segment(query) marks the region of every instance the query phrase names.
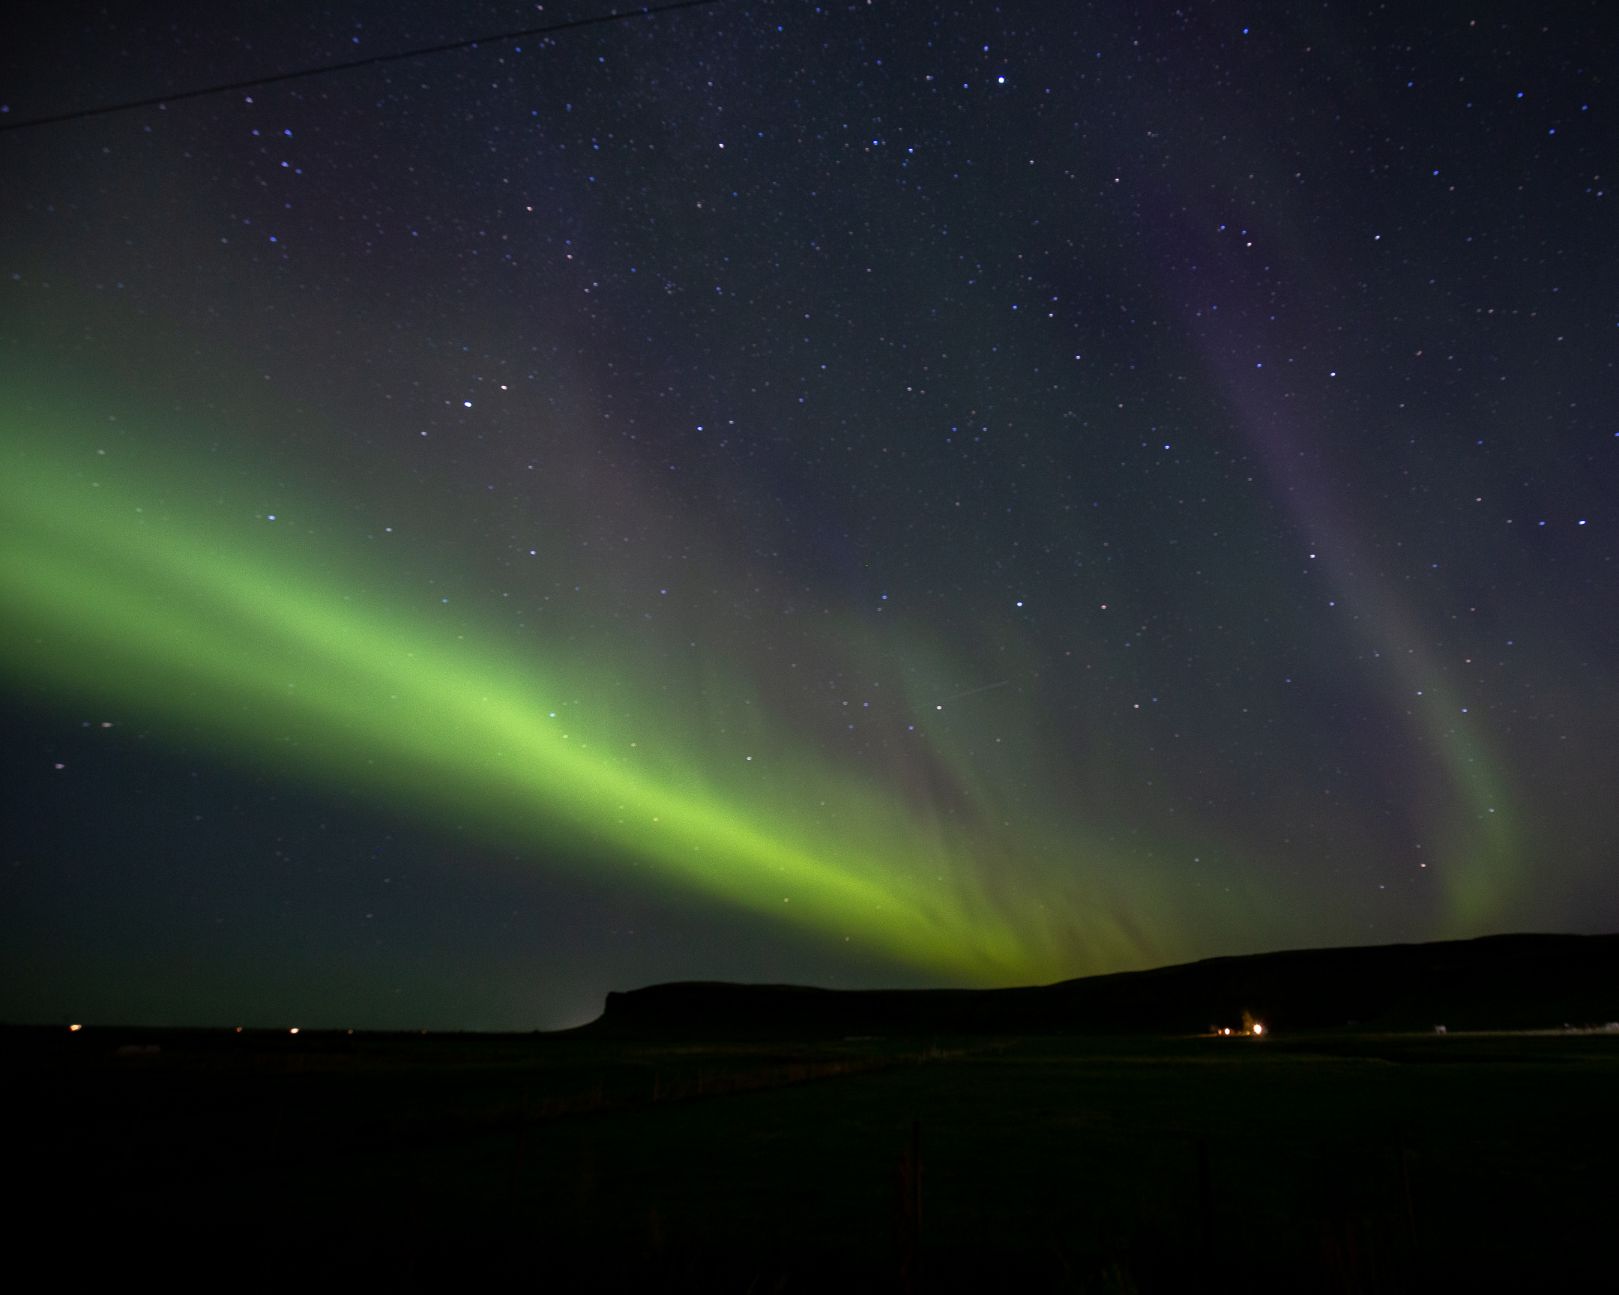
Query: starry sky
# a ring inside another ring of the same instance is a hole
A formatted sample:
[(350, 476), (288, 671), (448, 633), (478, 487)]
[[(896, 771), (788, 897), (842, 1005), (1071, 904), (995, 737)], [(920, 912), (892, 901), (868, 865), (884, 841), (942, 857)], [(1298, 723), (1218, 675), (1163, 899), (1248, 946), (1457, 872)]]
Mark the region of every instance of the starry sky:
[[(27, 15), (0, 46), (0, 597), (6, 816), (0, 899), (0, 1019), (478, 1029), (563, 1027), (594, 1017), (607, 990), (671, 979), (787, 980), (841, 986), (1029, 983), (1265, 949), (1619, 927), (1613, 753), (1619, 742), (1619, 295), (1613, 21), (1602, 3), (1555, 5), (709, 3), (593, 24), (603, 5), (357, 3), (276, 9), (121, 0)], [(222, 84), (220, 93), (74, 115)]]

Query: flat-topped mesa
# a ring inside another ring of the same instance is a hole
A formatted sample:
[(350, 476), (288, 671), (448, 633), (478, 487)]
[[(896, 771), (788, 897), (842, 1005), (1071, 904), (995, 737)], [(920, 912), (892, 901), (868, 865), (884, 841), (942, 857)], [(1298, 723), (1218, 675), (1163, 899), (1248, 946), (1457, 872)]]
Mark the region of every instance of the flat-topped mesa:
[(1270, 1033), (1355, 1026), (1371, 1029), (1431, 1029), (1440, 1022), (1450, 1030), (1557, 1028), (1566, 1025), (1599, 1025), (1619, 1018), (1619, 935), (1514, 934), (1451, 942), (1289, 951), (1215, 959), (1154, 969), (1083, 978), (1046, 986), (997, 989), (837, 990), (791, 985), (680, 982), (609, 994), (603, 1016), (590, 1028), (614, 1032), (722, 1036), (838, 1037), (856, 1035), (1088, 1033), (1095, 1034), (1198, 1033), (1249, 1018), (1265, 1022)]

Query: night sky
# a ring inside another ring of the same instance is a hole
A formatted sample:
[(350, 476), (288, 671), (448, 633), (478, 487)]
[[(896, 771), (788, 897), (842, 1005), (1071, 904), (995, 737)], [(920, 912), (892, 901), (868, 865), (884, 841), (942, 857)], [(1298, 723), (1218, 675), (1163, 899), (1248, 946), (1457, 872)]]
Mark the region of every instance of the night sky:
[(589, 17), (603, 6), (492, 3), (232, 6), (120, 0), (16, 17), (0, 48), (0, 594), (6, 817), (0, 888), (0, 1020), (540, 1029), (589, 1020), (608, 990), (670, 979), (787, 980), (841, 986), (1028, 983), (1263, 949), (1619, 927), (1619, 415), (1619, 106), (1609, 5), (715, 3), (31, 127), (29, 119)]

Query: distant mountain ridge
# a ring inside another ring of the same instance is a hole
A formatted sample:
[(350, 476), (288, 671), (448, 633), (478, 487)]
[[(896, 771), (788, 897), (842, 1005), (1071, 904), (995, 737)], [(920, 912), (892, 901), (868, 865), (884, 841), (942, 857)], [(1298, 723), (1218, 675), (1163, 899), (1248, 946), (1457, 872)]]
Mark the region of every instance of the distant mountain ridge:
[(837, 990), (791, 985), (679, 982), (608, 994), (604, 1015), (588, 1029), (610, 1032), (817, 1036), (866, 1034), (1191, 1033), (1241, 1023), (1244, 1011), (1278, 1031), (1352, 1026), (1374, 1029), (1525, 1029), (1604, 1024), (1619, 1019), (1619, 935), (1507, 934), (1450, 942), (1298, 950), (1212, 959), (1154, 969), (1082, 978), (1043, 986), (996, 989)]

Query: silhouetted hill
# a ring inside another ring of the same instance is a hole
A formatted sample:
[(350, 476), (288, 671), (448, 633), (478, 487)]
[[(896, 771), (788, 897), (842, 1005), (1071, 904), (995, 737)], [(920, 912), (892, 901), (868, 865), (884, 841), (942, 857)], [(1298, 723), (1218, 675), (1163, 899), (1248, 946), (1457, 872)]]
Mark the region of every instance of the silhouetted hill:
[(846, 991), (797, 986), (691, 982), (663, 984), (608, 995), (604, 1016), (588, 1029), (610, 1032), (807, 1036), (942, 1033), (1184, 1033), (1240, 1023), (1245, 1010), (1278, 1031), (1343, 1027), (1485, 1029), (1540, 1028), (1619, 1021), (1619, 936), (1518, 934), (1451, 942), (1291, 951), (1212, 960), (1022, 988)]

